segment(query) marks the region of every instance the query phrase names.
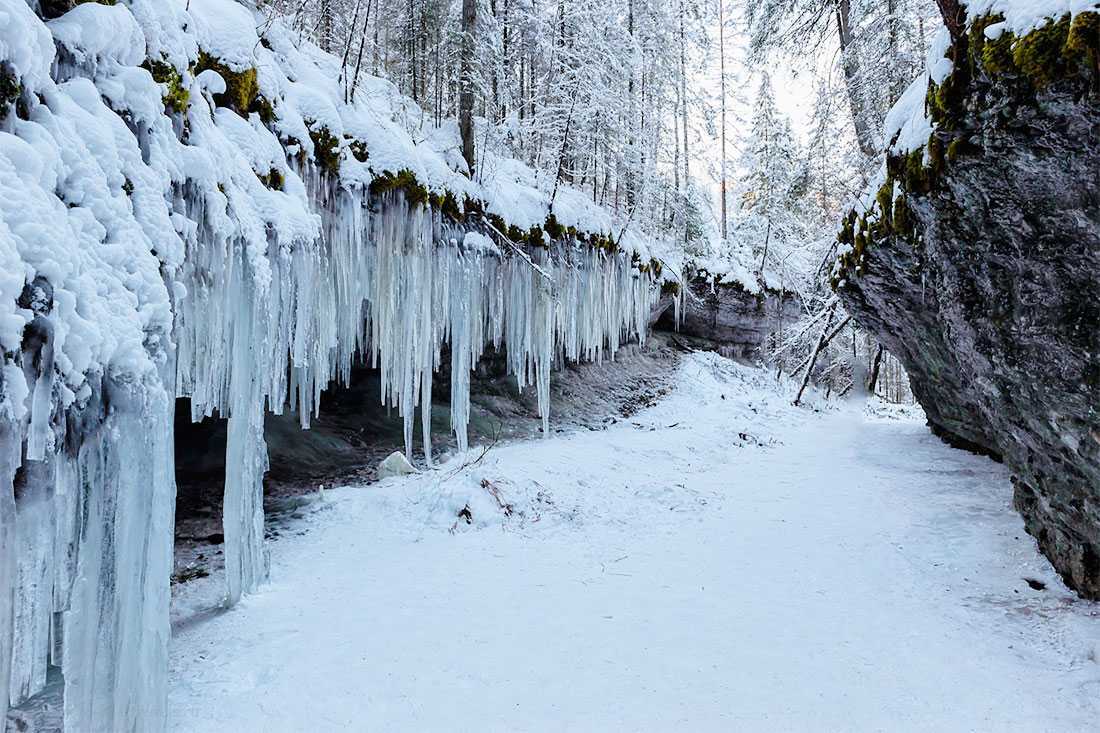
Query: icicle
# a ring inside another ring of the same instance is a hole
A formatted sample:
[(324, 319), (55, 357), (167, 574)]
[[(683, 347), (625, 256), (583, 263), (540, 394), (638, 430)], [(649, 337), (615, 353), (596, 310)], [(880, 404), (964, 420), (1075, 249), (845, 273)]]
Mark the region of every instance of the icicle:
[(172, 565), (172, 532), (175, 496), (172, 447), (172, 402), (153, 385), (109, 386), (112, 412), (101, 430), (84, 437), (74, 470), (79, 484), (82, 522), (76, 541), (75, 578), (63, 618), (64, 714), (67, 728), (74, 730), (159, 730), (166, 724), (169, 581)]
[(52, 504), (54, 460), (47, 461), (26, 461), (22, 469), (20, 499), (16, 504), (16, 539), (15, 546), (17, 578), (13, 620), (14, 636), (10, 682), (10, 700), (24, 700), (40, 691), (46, 684), (47, 656), (52, 609), (52, 569), (54, 565), (54, 513)]
[(9, 696), (6, 682), (11, 679), (14, 636), (14, 606), (16, 590), (16, 507), (13, 481), (20, 459), (22, 439), (19, 431), (14, 423), (0, 416), (0, 681), (4, 682), (0, 687), (0, 723), (6, 720)]
[(231, 387), (227, 441), (225, 493), (223, 509), (224, 543), (228, 604), (235, 604), (243, 593), (250, 592), (267, 577), (268, 567), (263, 545), (263, 476), (268, 467), (263, 418), (264, 395), (262, 388), (267, 365), (257, 327), (257, 314), (263, 303), (241, 261), (232, 276), (234, 298), (232, 356), (230, 381)]

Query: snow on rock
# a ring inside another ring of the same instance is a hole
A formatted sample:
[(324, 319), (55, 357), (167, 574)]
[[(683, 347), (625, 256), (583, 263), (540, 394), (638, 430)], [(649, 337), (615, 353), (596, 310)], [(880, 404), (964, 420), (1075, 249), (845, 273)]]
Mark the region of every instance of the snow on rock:
[(381, 462), (377, 470), (378, 480), (415, 473), (418, 472), (401, 452), (394, 452)]
[(985, 15), (1004, 15), (1006, 29), (1018, 35), (1022, 35), (1041, 26), (1053, 18), (1058, 18), (1067, 14), (1075, 15), (1079, 13), (1100, 10), (1100, 3), (1095, 0), (963, 0), (969, 18), (978, 18)]
[(13, 0), (6, 0), (0, 7), (0, 60), (9, 65), (23, 84), (33, 89), (50, 78), (50, 68), (54, 58), (54, 42), (49, 30), (45, 25), (39, 22), (26, 3)]
[[(504, 349), (519, 389), (533, 384), (548, 432), (550, 368), (565, 360), (610, 360), (623, 339), (643, 338), (657, 293), (652, 276), (633, 267), (632, 258), (646, 259), (653, 245), (564, 185), (553, 199), (531, 170), (514, 161), (489, 158), (479, 179), (470, 180), (455, 154), (455, 125), (428, 131), (420, 108), (382, 80), (362, 78), (349, 102), (339, 81), (339, 60), (298, 39), (279, 21), (267, 24), (236, 0), (121, 0), (116, 4), (83, 3), (46, 25), (21, 0), (0, 0), (0, 70), (20, 83), (19, 104), (0, 109), (0, 641), (0, 713), (43, 690), (47, 659), (63, 669), (66, 725), (79, 730), (156, 730), (164, 726), (165, 664), (174, 482), (172, 459), (173, 399), (188, 396), (195, 420), (216, 413), (230, 420), (224, 513), (227, 598), (232, 603), (267, 577), (260, 484), (268, 463), (262, 428), (264, 411), (297, 410), (306, 428), (328, 383), (349, 379), (354, 358), (366, 358), (383, 373), (380, 399), (401, 415), (410, 458), (416, 410), (429, 411), (432, 377), (450, 345), (452, 425), (460, 448), (466, 449), (470, 373), (487, 347)], [(407, 197), (413, 189), (370, 192), (377, 177), (404, 171), (432, 193), (481, 202), (512, 226), (542, 226), (550, 214), (584, 232), (616, 237), (622, 250), (613, 256), (568, 237), (525, 252), (473, 215), (463, 227)]]
[[(954, 65), (946, 56), (951, 45), (951, 37), (946, 28), (940, 28), (933, 38), (928, 54), (927, 71), (915, 80), (888, 114), (885, 121), (884, 140), (893, 141), (891, 151), (898, 155), (918, 150), (926, 143), (935, 128), (925, 109), (925, 97), (930, 81), (940, 85), (951, 73)], [(1067, 15), (1075, 16), (1080, 13), (1100, 11), (1100, 3), (1096, 0), (967, 0), (963, 2), (970, 20), (993, 15), (1002, 15), (1006, 20), (991, 25), (984, 31), (988, 39), (995, 39), (1007, 31), (1018, 36), (1025, 35), (1052, 20)]]
[(129, 9), (123, 5), (103, 5), (96, 3), (84, 3), (75, 7), (63, 16), (49, 22), (48, 26), (56, 42), (71, 53), (76, 63), (83, 64), (106, 60), (121, 65), (138, 66), (145, 59), (145, 37)]

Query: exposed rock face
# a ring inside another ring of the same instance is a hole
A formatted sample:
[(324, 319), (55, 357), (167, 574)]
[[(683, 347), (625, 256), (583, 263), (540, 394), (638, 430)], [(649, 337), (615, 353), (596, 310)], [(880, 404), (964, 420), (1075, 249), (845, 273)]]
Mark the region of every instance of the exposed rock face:
[[(709, 280), (696, 279), (691, 282), (690, 289), (683, 301), (680, 329), (680, 333), (714, 342), (724, 355), (736, 358), (752, 358), (768, 336), (794, 322), (800, 316), (800, 306), (792, 294), (773, 291), (763, 291), (758, 294), (750, 293), (735, 283), (712, 286)], [(657, 326), (671, 330), (673, 326), (673, 311), (669, 308), (661, 316)], [(663, 299), (662, 303), (671, 306), (671, 299)]]
[(1067, 582), (1085, 596), (1100, 599), (1100, 164), (1100, 76), (1097, 65), (1100, 31), (1095, 14), (1085, 13), (1072, 21), (1067, 17), (1021, 39), (986, 40), (984, 28), (998, 18), (976, 19), (971, 35), (953, 48), (956, 72), (930, 91), (928, 107), (937, 129), (923, 150), (889, 160), (889, 179), (870, 214), (851, 217), (840, 239), (853, 247), (843, 258), (834, 282), (845, 305), (861, 325), (875, 333), (904, 363), (934, 431), (946, 439), (1002, 456), (1015, 475), (1015, 501), (1029, 531)]

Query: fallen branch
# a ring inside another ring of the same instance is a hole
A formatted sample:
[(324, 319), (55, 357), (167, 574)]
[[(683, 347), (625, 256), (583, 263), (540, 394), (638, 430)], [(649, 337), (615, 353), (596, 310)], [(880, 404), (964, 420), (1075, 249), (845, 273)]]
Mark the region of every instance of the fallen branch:
[(500, 239), (510, 246), (532, 269), (543, 277), (552, 287), (554, 284), (554, 280), (550, 274), (531, 259), (531, 258), (526, 252), (492, 224), (487, 217), (482, 216), (482, 220), (489, 229), (497, 234)]
[[(851, 320), (850, 316), (842, 321), (838, 326), (826, 336), (818, 348), (823, 349), (828, 346), (835, 337), (841, 333)], [(800, 374), (809, 359), (803, 361), (795, 371), (794, 374)], [(816, 352), (812, 358), (816, 358)]]

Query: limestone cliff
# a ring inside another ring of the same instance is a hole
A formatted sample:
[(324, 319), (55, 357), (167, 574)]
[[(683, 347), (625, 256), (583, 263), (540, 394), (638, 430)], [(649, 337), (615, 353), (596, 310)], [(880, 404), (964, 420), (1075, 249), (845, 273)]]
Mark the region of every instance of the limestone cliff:
[[(1014, 35), (1012, 21), (996, 14), (970, 18), (966, 33), (958, 33), (920, 92), (924, 105), (895, 137), (884, 180), (873, 203), (849, 216), (840, 237), (843, 252), (834, 275), (834, 286), (851, 314), (904, 362), (933, 430), (950, 441), (1002, 456), (1015, 475), (1015, 502), (1031, 534), (1068, 583), (1086, 597), (1100, 598), (1100, 157), (1100, 14), (1086, 12), (1050, 19)], [(921, 127), (930, 134), (917, 145), (905, 144)]]

